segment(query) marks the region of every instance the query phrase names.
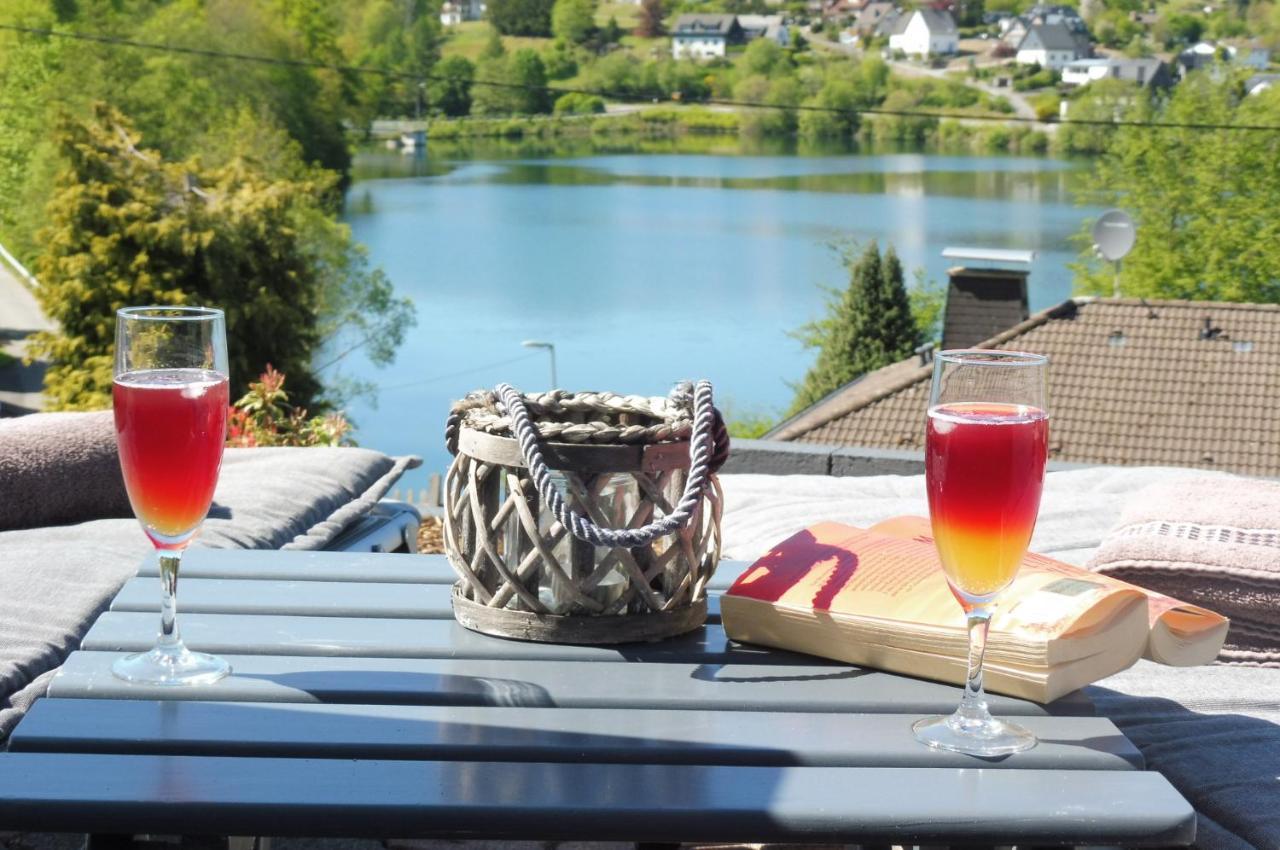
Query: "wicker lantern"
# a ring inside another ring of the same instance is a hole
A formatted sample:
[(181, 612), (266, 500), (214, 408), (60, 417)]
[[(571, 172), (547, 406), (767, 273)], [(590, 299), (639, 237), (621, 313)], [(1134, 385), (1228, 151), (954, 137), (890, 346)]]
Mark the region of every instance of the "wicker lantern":
[(710, 383), (681, 384), (668, 399), (558, 391), (526, 396), (503, 384), (493, 392), (473, 393), (453, 406), (447, 431), (448, 448), (456, 456), (445, 479), (445, 551), (459, 578), (453, 588), (453, 609), (459, 624), (497, 636), (552, 642), (598, 644), (656, 640), (700, 627), (706, 618), (706, 587), (719, 558), (722, 493), (715, 472), (728, 454), (728, 437), (712, 399)]

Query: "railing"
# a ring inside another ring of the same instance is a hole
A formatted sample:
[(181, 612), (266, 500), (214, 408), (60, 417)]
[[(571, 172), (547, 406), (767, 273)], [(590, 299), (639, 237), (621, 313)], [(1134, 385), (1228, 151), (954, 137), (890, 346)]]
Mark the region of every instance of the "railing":
[(413, 506), (424, 516), (437, 516), (441, 515), (443, 508), (442, 476), (438, 473), (432, 473), (429, 478), (427, 487), (419, 490), (411, 488), (403, 489), (397, 488), (391, 493), (390, 498), (395, 501), (404, 502)]
[(2, 259), (33, 289), (39, 289), (40, 285), (37, 279), (0, 243), (0, 259)]

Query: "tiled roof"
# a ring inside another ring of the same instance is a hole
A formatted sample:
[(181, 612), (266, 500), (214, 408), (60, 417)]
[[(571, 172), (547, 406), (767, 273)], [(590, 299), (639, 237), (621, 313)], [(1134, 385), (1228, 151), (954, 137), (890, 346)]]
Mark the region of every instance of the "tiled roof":
[(677, 18), (673, 31), (674, 35), (728, 35), (732, 30), (736, 22), (735, 16), (728, 14), (682, 14)]
[[(1125, 465), (1168, 465), (1220, 469), (1262, 476), (1280, 477), (1280, 305), (1116, 299), (1076, 299), (1039, 313), (979, 347), (1033, 351), (1049, 355), (1050, 457), (1062, 461)], [(931, 368), (914, 359), (886, 367), (851, 383), (773, 431), (770, 438), (802, 442), (878, 448), (922, 449)], [(1209, 319), (1209, 338), (1201, 338)]]
[(1074, 33), (1066, 25), (1059, 23), (1031, 26), (1022, 42), (1019, 46), (1018, 50), (1033, 50), (1037, 49), (1052, 50), (1070, 50), (1079, 52), (1080, 45)]

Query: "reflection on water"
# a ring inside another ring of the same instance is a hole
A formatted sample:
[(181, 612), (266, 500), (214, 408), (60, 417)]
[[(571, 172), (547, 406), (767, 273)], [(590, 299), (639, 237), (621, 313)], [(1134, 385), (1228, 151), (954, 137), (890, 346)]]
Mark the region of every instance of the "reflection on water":
[(418, 303), (419, 320), (393, 368), (381, 372), (355, 362), (350, 370), (383, 386), (378, 409), (353, 405), (361, 443), (390, 452), (422, 454), (427, 462), (412, 485), (448, 464), (440, 433), (449, 400), (502, 379), (535, 390), (548, 384), (547, 355), (519, 346), (527, 338), (550, 340), (556, 345), (561, 385), (661, 395), (680, 378), (709, 376), (731, 408), (781, 414), (811, 358), (787, 332), (822, 314), (823, 286), (842, 286), (845, 278), (830, 244), (874, 239), (895, 245), (909, 271), (921, 267), (933, 280), (945, 280), (944, 246), (962, 245), (1036, 250), (1030, 293), (1032, 310), (1053, 304), (1070, 294), (1071, 237), (1094, 211), (1073, 206), (1070, 194), (1079, 166), (1048, 158), (938, 155), (898, 151), (797, 150), (784, 142), (743, 148), (726, 136), (643, 143), (639, 152), (569, 142), (554, 156), (542, 144), (432, 145), (424, 157), (379, 150), (359, 155), (345, 213), (355, 233), (399, 288)]

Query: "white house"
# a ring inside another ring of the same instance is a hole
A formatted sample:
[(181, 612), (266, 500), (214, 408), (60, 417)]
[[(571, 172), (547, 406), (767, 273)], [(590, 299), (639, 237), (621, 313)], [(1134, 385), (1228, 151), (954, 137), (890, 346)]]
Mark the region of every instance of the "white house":
[(685, 58), (700, 60), (724, 57), (729, 46), (743, 41), (742, 30), (736, 17), (730, 14), (683, 14), (678, 17), (672, 32), (672, 57), (678, 60)]
[(1167, 88), (1173, 81), (1167, 65), (1158, 58), (1151, 57), (1139, 58), (1108, 57), (1092, 59), (1081, 59), (1068, 63), (1061, 71), (1063, 86), (1084, 86), (1102, 79), (1112, 79), (1152, 88)]
[(958, 34), (956, 24), (950, 13), (929, 8), (919, 8), (910, 13), (903, 24), (901, 21), (889, 38), (889, 49), (913, 56), (951, 55), (958, 51)]
[(1022, 41), (1017, 47), (1016, 62), (1020, 65), (1038, 65), (1042, 67), (1060, 71), (1073, 62), (1088, 57), (1089, 50), (1087, 42), (1062, 23), (1031, 26)]
[(465, 21), (474, 21), (482, 19), (485, 11), (485, 3), (480, 0), (445, 0), (441, 7), (440, 16), (441, 24), (446, 27), (454, 26)]
[(781, 15), (742, 14), (737, 16), (738, 23), (742, 31), (743, 39), (749, 41), (759, 38), (766, 38), (784, 47), (789, 44), (789, 30)]
[(1085, 86), (1092, 82), (1106, 78), (1110, 75), (1112, 61), (1107, 58), (1077, 59), (1064, 66), (1061, 72), (1061, 80), (1064, 86)]

